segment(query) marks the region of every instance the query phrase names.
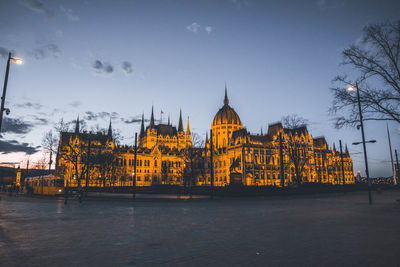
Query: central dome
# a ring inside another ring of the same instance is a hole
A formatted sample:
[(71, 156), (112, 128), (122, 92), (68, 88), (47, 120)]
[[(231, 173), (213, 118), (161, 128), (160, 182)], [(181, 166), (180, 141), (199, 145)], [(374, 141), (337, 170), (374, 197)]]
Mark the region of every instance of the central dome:
[(229, 124), (238, 125), (242, 128), (242, 124), (240, 119), (238, 115), (233, 108), (229, 106), (229, 101), (227, 95), (227, 91), (225, 87), (225, 91), (224, 106), (221, 108), (219, 110), (216, 114), (213, 121), (212, 126), (224, 125)]

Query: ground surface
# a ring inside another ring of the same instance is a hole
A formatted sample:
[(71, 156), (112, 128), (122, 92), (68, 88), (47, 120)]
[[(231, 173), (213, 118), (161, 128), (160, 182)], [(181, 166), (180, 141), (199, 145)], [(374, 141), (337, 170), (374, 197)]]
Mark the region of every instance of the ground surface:
[(60, 200), (35, 198), (0, 196), (0, 265), (5, 266), (147, 266), (155, 265), (220, 266), (400, 266), (400, 202), (400, 192), (387, 191), (380, 194), (374, 194), (374, 205), (368, 206), (366, 192), (278, 198), (229, 198), (211, 200), (199, 199), (185, 201), (157, 200), (140, 200), (134, 203), (128, 200), (95, 199), (80, 204), (72, 200), (66, 205)]

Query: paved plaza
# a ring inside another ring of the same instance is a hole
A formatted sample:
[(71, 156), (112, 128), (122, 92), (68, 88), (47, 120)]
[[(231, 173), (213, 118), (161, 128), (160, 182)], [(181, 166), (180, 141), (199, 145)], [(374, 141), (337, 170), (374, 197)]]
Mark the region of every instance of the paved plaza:
[(0, 266), (151, 266), (155, 265), (172, 266), (400, 266), (400, 210), (400, 191), (387, 191), (373, 194), (374, 204), (369, 207), (366, 192), (328, 194), (309, 196), (258, 198), (230, 198), (181, 200), (141, 199), (134, 203), (128, 199), (92, 199), (80, 204), (74, 199), (64, 206), (63, 200), (0, 195)]

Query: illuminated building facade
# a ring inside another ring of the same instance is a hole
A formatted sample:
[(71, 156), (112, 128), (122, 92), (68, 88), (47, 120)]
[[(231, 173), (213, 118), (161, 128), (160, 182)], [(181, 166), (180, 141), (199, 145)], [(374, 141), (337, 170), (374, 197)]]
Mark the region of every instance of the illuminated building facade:
[[(214, 186), (240, 185), (251, 186), (287, 186), (294, 183), (354, 184), (353, 164), (347, 148), (342, 154), (334, 147), (330, 149), (324, 137), (312, 138), (305, 125), (287, 129), (280, 122), (269, 125), (267, 133), (251, 134), (244, 128), (239, 116), (229, 104), (226, 87), (223, 105), (216, 114), (211, 125), (212, 135), (209, 140), (206, 136), (204, 148), (193, 148), (188, 118), (186, 130), (184, 132), (181, 112), (179, 119), (178, 129), (170, 124), (169, 119), (167, 124), (155, 124), (153, 109), (152, 110), (149, 125), (145, 128), (143, 115), (136, 154), (136, 186), (149, 186), (162, 184), (171, 185), (182, 185), (190, 178), (190, 183), (199, 186), (209, 186), (214, 178)], [(116, 145), (112, 137), (111, 122), (107, 133), (80, 133), (79, 128), (79, 119), (74, 133), (66, 132), (60, 133), (59, 151), (57, 155), (56, 170), (57, 174), (63, 176), (70, 186), (77, 186), (79, 181), (83, 187), (87, 183), (91, 186), (132, 186), (134, 174), (135, 152), (134, 146), (124, 146)], [(213, 153), (213, 179), (211, 173), (211, 153)]]

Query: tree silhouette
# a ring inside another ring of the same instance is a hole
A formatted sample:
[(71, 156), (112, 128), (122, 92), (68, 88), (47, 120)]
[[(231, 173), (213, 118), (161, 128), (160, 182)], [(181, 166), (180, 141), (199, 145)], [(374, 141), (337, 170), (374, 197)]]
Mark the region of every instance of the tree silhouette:
[[(344, 126), (353, 126), (359, 123), (359, 114), (357, 104), (357, 98), (356, 94), (346, 91), (347, 87), (358, 85), (363, 112), (363, 120), (391, 120), (400, 123), (400, 20), (393, 22), (388, 22), (380, 24), (372, 24), (365, 27), (363, 31), (363, 37), (360, 43), (352, 45), (342, 52), (344, 65), (348, 65), (359, 72), (357, 77), (350, 78), (346, 75), (337, 76), (334, 80), (336, 86), (331, 89), (333, 94), (334, 98), (330, 111), (332, 115), (337, 116), (335, 119), (335, 125), (338, 129)], [(343, 111), (347, 115), (340, 115)]]
[(299, 184), (303, 183), (302, 182), (302, 174), (305, 167), (310, 158), (310, 154), (308, 152), (309, 145), (305, 137), (306, 135), (304, 134), (307, 129), (306, 127), (308, 120), (301, 117), (295, 114), (282, 117), (282, 123), (284, 127), (286, 134), (286, 140), (283, 140), (284, 146), (286, 150), (290, 160), (293, 163), (296, 177), (295, 181)]

